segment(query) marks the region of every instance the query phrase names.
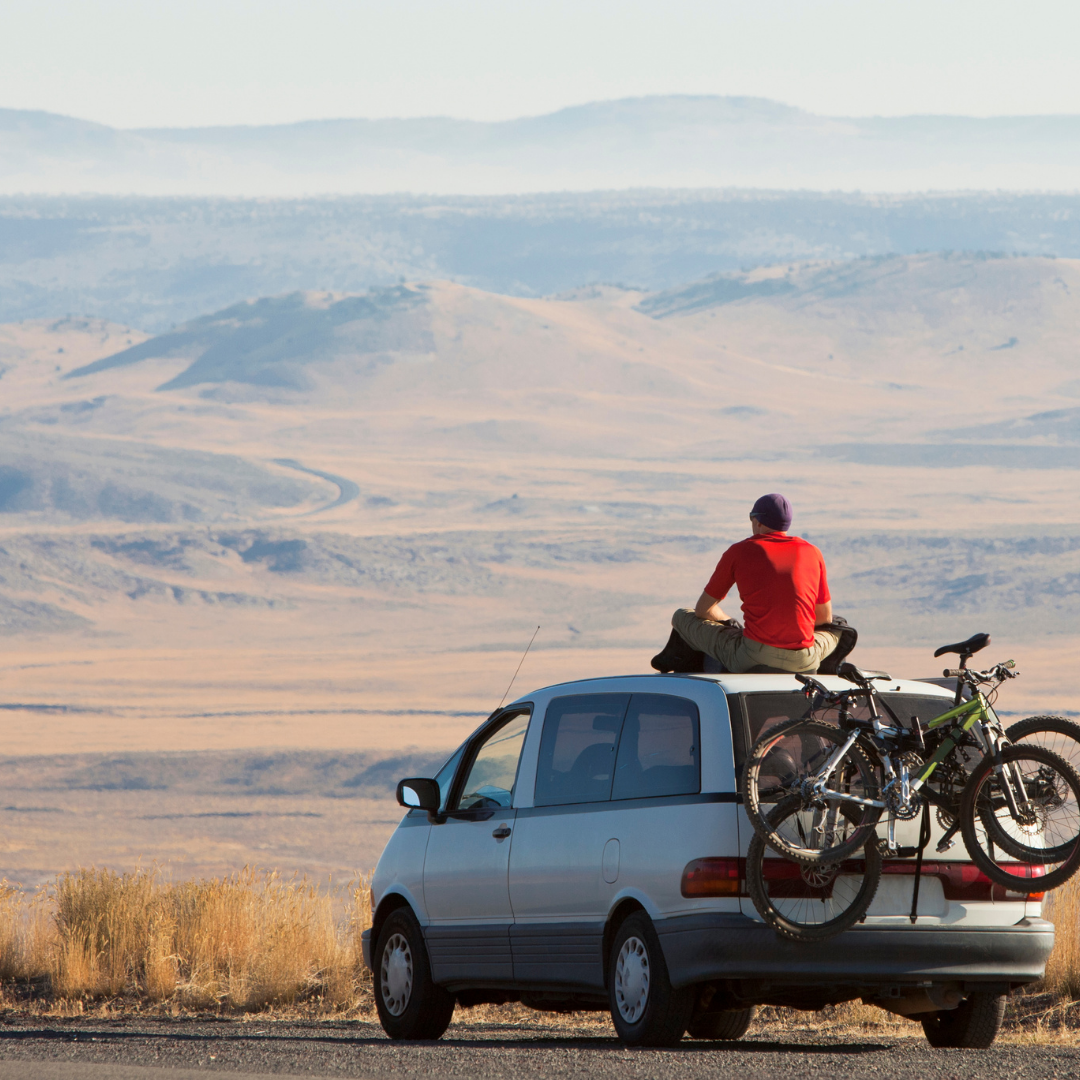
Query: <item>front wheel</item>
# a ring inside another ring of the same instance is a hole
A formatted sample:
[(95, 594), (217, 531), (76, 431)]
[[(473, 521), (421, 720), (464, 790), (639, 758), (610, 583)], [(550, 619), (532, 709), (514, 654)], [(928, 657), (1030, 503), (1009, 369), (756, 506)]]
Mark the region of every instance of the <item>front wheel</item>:
[(615, 936), (610, 955), (608, 980), (611, 1015), (619, 1039), (630, 1046), (673, 1047), (680, 1041), (690, 1022), (695, 999), (693, 987), (675, 989), (671, 985), (659, 940), (651, 921), (644, 911), (636, 911), (625, 919)]
[(428, 957), (421, 928), (409, 908), (398, 908), (387, 917), (380, 931), (373, 959), (374, 996), (381, 1026), (391, 1039), (432, 1040), (440, 1038), (450, 1024), (455, 1006), (454, 996), (432, 982)]
[[(961, 830), (966, 847), (974, 862), (993, 882), (1015, 892), (1040, 892), (1056, 888), (1072, 877), (1080, 867), (1080, 778), (1064, 760), (1038, 745), (1020, 744), (1005, 748), (1001, 754), (1001, 771), (997, 772), (992, 757), (984, 758), (973, 771), (963, 794), (960, 810)], [(1024, 865), (1011, 872), (997, 857), (998, 853)], [(1038, 865), (1044, 872), (1036, 877), (1028, 868)]]
[[(853, 926), (864, 917), (876, 893), (882, 873), (882, 861), (876, 835), (871, 834), (861, 859), (848, 859), (828, 865), (806, 866), (785, 859), (767, 857), (767, 846), (756, 832), (749, 842), (746, 864), (747, 887), (753, 903), (765, 922), (785, 939), (801, 942), (821, 942)], [(776, 806), (767, 818), (772, 829), (785, 830), (792, 819), (803, 813), (798, 798), (793, 797)], [(843, 812), (858, 818), (857, 810), (845, 807)]]

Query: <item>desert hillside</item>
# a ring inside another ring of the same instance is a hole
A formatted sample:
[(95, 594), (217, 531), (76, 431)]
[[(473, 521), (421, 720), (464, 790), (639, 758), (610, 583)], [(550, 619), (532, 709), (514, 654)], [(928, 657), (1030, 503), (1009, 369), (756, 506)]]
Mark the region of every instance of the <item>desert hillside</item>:
[[(535, 627), (542, 627), (513, 691), (584, 675), (646, 670), (675, 606), (693, 602), (724, 546), (745, 534), (747, 506), (763, 491), (784, 490), (796, 506), (795, 528), (825, 550), (837, 610), (861, 630), (858, 658), (908, 676), (934, 675), (933, 646), (988, 629), (995, 657), (1016, 656), (1024, 676), (1000, 702), (1004, 712), (1073, 711), (1080, 589), (1080, 378), (1076, 358), (1080, 264), (1072, 260), (925, 255), (834, 264), (815, 262), (722, 276), (655, 293), (594, 286), (544, 299), (510, 298), (445, 281), (412, 282), (360, 294), (296, 292), (237, 304), (155, 335), (93, 319), (34, 320), (0, 326), (0, 691), (9, 755), (117, 754), (153, 787), (195, 804), (183, 753), (285, 755), (309, 779), (256, 813), (323, 813), (308, 803), (327, 768), (344, 779), (402, 752), (431, 756), (451, 747), (497, 704)], [(18, 805), (54, 807), (91, 846), (119, 794), (77, 799), (85, 762), (56, 762), (55, 796)], [(287, 819), (296, 847), (316, 851), (319, 816)], [(231, 801), (205, 813), (240, 813)]]

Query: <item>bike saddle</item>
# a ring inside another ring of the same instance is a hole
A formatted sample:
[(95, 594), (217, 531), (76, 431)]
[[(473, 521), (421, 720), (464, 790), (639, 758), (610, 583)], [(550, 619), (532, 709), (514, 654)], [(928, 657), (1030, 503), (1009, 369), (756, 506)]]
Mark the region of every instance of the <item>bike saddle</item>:
[(964, 656), (970, 656), (988, 646), (991, 641), (990, 635), (986, 633), (978, 633), (965, 641), (940, 647), (933, 654), (935, 658), (946, 654), (955, 653)]
[(843, 662), (836, 671), (839, 677), (866, 688), (871, 680), (891, 680), (891, 676), (887, 673), (880, 671), (865, 671), (848, 662)]

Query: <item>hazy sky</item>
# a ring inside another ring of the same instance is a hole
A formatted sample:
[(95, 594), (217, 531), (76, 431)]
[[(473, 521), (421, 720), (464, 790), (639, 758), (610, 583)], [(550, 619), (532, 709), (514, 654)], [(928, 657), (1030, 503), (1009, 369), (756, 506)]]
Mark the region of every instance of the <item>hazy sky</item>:
[(541, 113), (585, 101), (661, 93), (761, 95), (821, 113), (848, 115), (923, 113), (1007, 114), (1080, 112), (1076, 51), (1080, 41), (1080, 5), (1074, 0), (553, 0), (121, 0), (0, 0), (0, 107), (45, 109), (122, 126), (281, 122), (314, 117), (447, 115), (491, 119)]

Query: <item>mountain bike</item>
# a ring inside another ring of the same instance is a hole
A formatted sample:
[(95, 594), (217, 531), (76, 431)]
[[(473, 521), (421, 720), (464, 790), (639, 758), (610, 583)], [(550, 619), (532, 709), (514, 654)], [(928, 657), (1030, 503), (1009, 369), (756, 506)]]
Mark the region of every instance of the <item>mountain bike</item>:
[[(1006, 736), (1011, 743), (1030, 742), (1043, 746), (1064, 759), (1080, 774), (1080, 725), (1066, 717), (1057, 715), (1036, 715), (1016, 722), (1005, 729)], [(947, 646), (937, 650), (933, 655), (937, 657), (958, 648), (968, 649), (968, 657), (989, 645), (991, 640), (989, 634), (978, 634), (957, 646)], [(971, 695), (970, 687), (963, 680), (954, 679), (956, 693), (954, 704), (959, 705)]]
[[(985, 634), (971, 639), (937, 651), (961, 653), (961, 667), (945, 673), (970, 689), (971, 697), (924, 724), (914, 717), (906, 727), (872, 685), (891, 677), (844, 664), (837, 674), (855, 685), (851, 690), (831, 691), (810, 676), (797, 676), (812, 706), (807, 717), (783, 723), (765, 732), (752, 749), (743, 772), (743, 801), (760, 843), (747, 863), (748, 888), (765, 876), (764, 846), (820, 876), (827, 867), (833, 875), (877, 838), (878, 822), (887, 812), (887, 833), (881, 845), (890, 856), (919, 857), (930, 838), (929, 811), (934, 806), (944, 833), (937, 850), (947, 850), (958, 830), (973, 861), (992, 882), (1019, 893), (1041, 892), (1061, 885), (1080, 868), (1080, 777), (1062, 758), (1031, 742), (1011, 745), (992, 707), (999, 685), (1016, 674), (1011, 661), (978, 673), (967, 669), (967, 660), (990, 640)], [(851, 881), (838, 902), (834, 891), (797, 933), (855, 921), (869, 905), (876, 883), (864, 884)], [(919, 846), (904, 849), (896, 843), (896, 822), (916, 819), (923, 814)], [(827, 708), (840, 711), (836, 725), (814, 719), (814, 712)], [(854, 716), (855, 709), (865, 704), (866, 718)], [(863, 856), (869, 874), (873, 861)]]

